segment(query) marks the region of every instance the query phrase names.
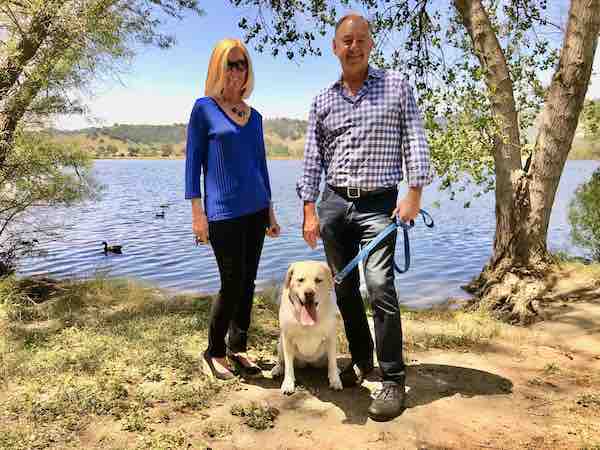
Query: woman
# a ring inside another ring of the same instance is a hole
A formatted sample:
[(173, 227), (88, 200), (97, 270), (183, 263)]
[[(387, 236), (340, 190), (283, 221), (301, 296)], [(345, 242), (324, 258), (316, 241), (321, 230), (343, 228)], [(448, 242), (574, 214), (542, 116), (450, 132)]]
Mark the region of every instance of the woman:
[[(214, 376), (220, 379), (229, 379), (234, 377), (227, 355), (249, 373), (259, 373), (260, 369), (247, 355), (247, 333), (250, 322), (257, 270), (265, 236), (278, 237), (280, 233), (271, 202), (271, 191), (267, 168), (261, 115), (244, 101), (252, 93), (254, 81), (250, 57), (242, 41), (225, 38), (217, 44), (211, 55), (205, 87), (205, 97), (196, 100), (188, 126), (186, 161), (186, 199), (191, 199), (193, 231), (199, 241), (211, 244), (219, 267), (221, 286), (218, 298), (213, 304), (211, 312), (208, 349), (204, 352), (203, 359)], [(203, 172), (204, 196), (202, 200), (200, 181)]]

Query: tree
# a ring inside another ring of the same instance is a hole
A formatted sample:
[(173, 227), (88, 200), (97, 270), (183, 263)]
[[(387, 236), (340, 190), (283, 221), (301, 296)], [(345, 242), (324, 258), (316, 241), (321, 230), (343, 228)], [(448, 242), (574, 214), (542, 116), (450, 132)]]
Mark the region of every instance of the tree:
[(171, 157), (174, 151), (173, 146), (169, 144), (163, 144), (160, 149), (161, 155), (162, 157), (166, 158)]
[(0, 168), (11, 148), (16, 128), (26, 114), (31, 113), (36, 116), (69, 112), (82, 112), (81, 106), (71, 100), (66, 92), (86, 86), (97, 74), (116, 68), (119, 63), (133, 57), (133, 45), (139, 43), (168, 48), (174, 44), (174, 38), (157, 31), (162, 22), (159, 16), (181, 18), (183, 13), (188, 10), (201, 13), (196, 0), (37, 0), (24, 2), (20, 0), (2, 0), (0, 4), (0, 25), (5, 31), (5, 36), (2, 40), (2, 57), (0, 64)]
[(24, 239), (24, 233), (40, 233), (41, 227), (27, 213), (31, 207), (69, 205), (94, 195), (98, 190), (90, 176), (90, 157), (78, 149), (55, 143), (46, 136), (25, 131), (43, 124), (56, 113), (84, 113), (84, 107), (73, 99), (73, 93), (86, 87), (99, 75), (116, 74), (121, 65), (134, 56), (133, 48), (141, 44), (170, 48), (175, 42), (172, 36), (161, 33), (159, 29), (165, 18), (181, 18), (186, 11), (201, 12), (195, 0), (0, 0), (0, 262), (3, 269), (10, 270), (19, 256), (31, 249), (32, 245), (22, 246), (20, 242), (36, 242), (32, 239)]
[(28, 133), (19, 131), (16, 136), (13, 151), (8, 153), (5, 165), (11, 168), (10, 172), (4, 172), (0, 184), (0, 276), (13, 272), (20, 256), (37, 253), (36, 246), (40, 239), (57, 237), (59, 230), (42, 214), (33, 214), (27, 213), (33, 208), (41, 208), (47, 211), (60, 206), (70, 206), (82, 200), (93, 198), (101, 191), (90, 173), (91, 161), (85, 151), (68, 147), (55, 142), (47, 135), (40, 133)]
[[(367, 9), (378, 45), (372, 63), (385, 67), (400, 67), (412, 74), (421, 98), (436, 168), (441, 177), (443, 186), (453, 192), (468, 178), (484, 190), (495, 189), (496, 228), (492, 256), (478, 277), (467, 287), (484, 306), (506, 320), (528, 322), (536, 313), (533, 301), (545, 288), (542, 278), (553, 260), (547, 249), (548, 225), (556, 191), (572, 142), (589, 83), (600, 26), (600, 0), (571, 0), (564, 30), (554, 19), (545, 0), (450, 0), (444, 5), (434, 0), (358, 1), (341, 0), (344, 6), (359, 5)], [(285, 48), (287, 58), (322, 53), (315, 45), (316, 34), (325, 35), (338, 18), (335, 1), (309, 0), (286, 2), (270, 0), (231, 0), (235, 6), (258, 7), (259, 13), (254, 18), (244, 17), (239, 24), (258, 51), (270, 50), (274, 56)], [(537, 119), (537, 138), (529, 143), (526, 132)], [(552, 69), (554, 73), (548, 86), (542, 85), (541, 74)], [(562, 45), (551, 33), (562, 32)]]
[(569, 219), (572, 228), (571, 235), (574, 242), (590, 251), (593, 259), (600, 262), (600, 169), (595, 171), (590, 180), (579, 187), (576, 192), (574, 197), (569, 206)]
[(116, 145), (112, 144), (108, 144), (106, 147), (106, 152), (110, 155), (114, 156), (118, 154), (119, 150), (119, 149)]

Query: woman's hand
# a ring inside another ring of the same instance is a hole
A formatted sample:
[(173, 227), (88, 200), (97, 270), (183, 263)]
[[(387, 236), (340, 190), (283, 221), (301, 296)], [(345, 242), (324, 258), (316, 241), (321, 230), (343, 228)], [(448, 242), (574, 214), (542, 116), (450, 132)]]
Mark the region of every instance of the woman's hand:
[(274, 211), (272, 205), (269, 209), (269, 225), (266, 230), (267, 237), (268, 236), (272, 238), (276, 238), (280, 236), (280, 232), (281, 232), (279, 224), (277, 222)]
[(208, 221), (205, 213), (202, 207), (200, 199), (192, 199), (192, 230), (196, 237), (198, 241), (208, 245), (209, 239), (209, 234)]
[(269, 227), (266, 230), (267, 237), (268, 236), (272, 238), (276, 238), (280, 236), (280, 228), (279, 224), (275, 222), (276, 223), (271, 223)]
[(206, 214), (202, 214), (197, 216), (193, 216), (192, 221), (192, 229), (197, 238), (197, 240), (205, 244), (207, 244), (209, 240), (208, 225)]

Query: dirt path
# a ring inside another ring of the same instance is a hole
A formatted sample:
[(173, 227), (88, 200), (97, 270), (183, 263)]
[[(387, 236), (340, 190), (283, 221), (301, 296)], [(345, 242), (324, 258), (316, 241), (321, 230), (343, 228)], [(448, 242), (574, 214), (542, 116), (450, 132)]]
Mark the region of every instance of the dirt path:
[[(324, 373), (309, 370), (299, 371), (299, 378), (304, 388), (290, 397), (284, 397), (278, 392), (279, 381), (267, 378), (245, 382), (242, 390), (231, 395), (227, 402), (210, 411), (209, 421), (232, 423), (232, 435), (210, 441), (213, 449), (361, 449), (528, 448), (535, 449), (600, 448), (600, 300), (555, 307), (553, 312), (556, 316), (527, 330), (517, 329), (488, 344), (483, 352), (431, 351), (411, 354), (409, 362), (407, 408), (401, 416), (388, 423), (376, 423), (366, 417), (371, 391), (379, 385), (373, 380), (360, 387), (337, 392), (327, 389)], [(281, 410), (274, 427), (267, 431), (255, 431), (236, 422), (230, 411), (231, 405), (251, 401), (262, 402)]]

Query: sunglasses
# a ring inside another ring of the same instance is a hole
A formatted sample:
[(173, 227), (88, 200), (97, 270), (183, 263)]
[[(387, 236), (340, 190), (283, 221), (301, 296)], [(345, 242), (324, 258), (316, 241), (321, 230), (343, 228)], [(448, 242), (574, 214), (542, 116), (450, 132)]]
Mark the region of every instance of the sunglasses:
[(232, 61), (228, 60), (227, 63), (227, 69), (231, 71), (231, 70), (236, 69), (239, 71), (244, 71), (248, 69), (248, 62), (244, 59), (243, 59), (236, 61)]

